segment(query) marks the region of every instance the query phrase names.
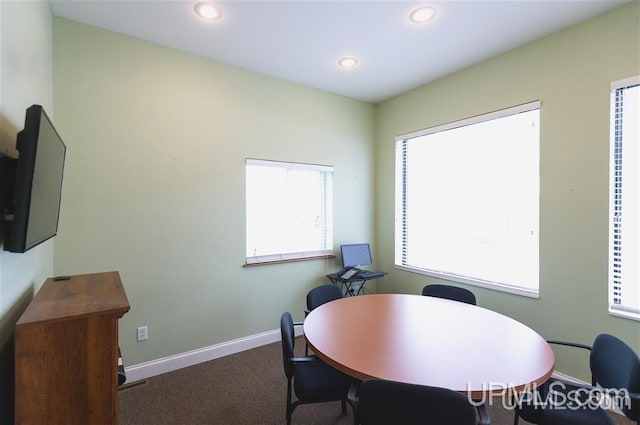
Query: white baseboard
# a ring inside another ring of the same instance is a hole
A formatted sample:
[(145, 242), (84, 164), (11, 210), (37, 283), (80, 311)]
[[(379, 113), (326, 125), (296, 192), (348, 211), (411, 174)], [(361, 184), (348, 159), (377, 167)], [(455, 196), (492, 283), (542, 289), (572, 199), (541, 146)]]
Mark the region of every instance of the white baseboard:
[[(230, 355), (272, 343), (277, 342), (281, 340), (280, 330), (277, 329), (256, 334), (186, 352), (130, 366), (125, 368), (126, 378), (126, 382), (131, 383), (176, 370)], [(302, 335), (302, 329), (296, 328), (296, 336)]]
[(568, 382), (584, 385), (590, 385), (590, 383), (583, 381), (568, 375), (555, 371), (554, 371), (552, 375), (553, 378), (562, 380)]

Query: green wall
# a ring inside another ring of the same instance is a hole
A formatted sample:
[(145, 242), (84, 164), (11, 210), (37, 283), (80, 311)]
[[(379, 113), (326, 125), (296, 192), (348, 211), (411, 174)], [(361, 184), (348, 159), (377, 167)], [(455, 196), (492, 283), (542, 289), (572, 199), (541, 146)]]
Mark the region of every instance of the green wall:
[[(133, 308), (121, 322), (121, 341), (129, 366), (277, 328), (279, 313), (289, 309), (300, 319), (306, 291), (338, 267), (336, 260), (304, 262), (244, 269), (244, 158), (251, 157), (335, 165), (335, 244), (372, 240), (379, 267), (392, 273), (370, 288), (383, 292), (419, 293), (422, 286), (437, 279), (394, 269), (394, 139), (396, 135), (538, 99), (542, 101), (541, 123), (540, 299), (534, 299), (473, 287), (480, 304), (523, 321), (548, 338), (568, 339), (590, 343), (598, 332), (615, 333), (640, 351), (640, 323), (607, 315), (607, 233), (609, 116), (609, 82), (640, 73), (639, 1), (625, 6), (375, 106), (304, 87), (64, 19), (54, 19), (54, 96), (57, 125), (69, 145), (60, 233), (55, 242), (55, 273), (72, 274), (110, 270), (120, 270)], [(573, 354), (558, 353), (559, 371), (587, 380), (586, 369)], [(150, 341), (135, 343), (135, 327), (148, 324)]]
[[(48, 1), (0, 1), (0, 155), (17, 158), (15, 146), (17, 132), (23, 128), (26, 109), (33, 104), (41, 104), (50, 116), (55, 116), (53, 109), (53, 62), (52, 17)], [(0, 251), (0, 424), (14, 423), (14, 325), (45, 279), (53, 274), (54, 241), (50, 240), (24, 254), (16, 254)]]
[[(335, 198), (335, 244), (373, 239), (374, 106), (265, 76), (57, 17), (54, 21), (54, 91), (56, 123), (68, 146), (60, 235), (56, 238), (55, 273), (76, 274), (119, 269), (132, 307), (120, 323), (120, 341), (129, 366), (279, 328), (280, 313), (287, 310), (301, 320), (307, 291), (338, 268), (338, 260), (320, 260), (245, 268), (244, 163), (246, 157), (334, 165)], [(149, 341), (136, 343), (136, 327), (149, 325)]]
[[(481, 305), (513, 317), (529, 325), (547, 338), (569, 340), (591, 343), (598, 333), (605, 332), (618, 335), (640, 352), (640, 322), (609, 316), (607, 310), (609, 109), (609, 82), (640, 74), (640, 1), (630, 4), (407, 93), (379, 105), (377, 118), (376, 235), (382, 267), (393, 272), (378, 287), (379, 291), (419, 293), (423, 285), (438, 279), (393, 269), (394, 207), (394, 136), (538, 99), (541, 103), (540, 299), (533, 299), (472, 287)], [(587, 369), (577, 365), (584, 360), (560, 351), (557, 357), (559, 371), (588, 380)], [(443, 208), (434, 199), (433, 208)]]

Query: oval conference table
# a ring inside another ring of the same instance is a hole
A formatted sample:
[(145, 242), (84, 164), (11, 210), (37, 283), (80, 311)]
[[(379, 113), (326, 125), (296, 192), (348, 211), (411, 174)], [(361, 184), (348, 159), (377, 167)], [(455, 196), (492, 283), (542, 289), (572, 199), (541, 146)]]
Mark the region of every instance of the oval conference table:
[(520, 391), (530, 389), (543, 383), (551, 376), (554, 366), (554, 355), (548, 343), (534, 331), (516, 320), (484, 308), (459, 302), (418, 295), (394, 294), (371, 294), (332, 301), (316, 308), (304, 320), (304, 332), (307, 343), (320, 358), (337, 369), (357, 379), (376, 378), (446, 388), (463, 393), (473, 400), (480, 400), (505, 394), (506, 389)]

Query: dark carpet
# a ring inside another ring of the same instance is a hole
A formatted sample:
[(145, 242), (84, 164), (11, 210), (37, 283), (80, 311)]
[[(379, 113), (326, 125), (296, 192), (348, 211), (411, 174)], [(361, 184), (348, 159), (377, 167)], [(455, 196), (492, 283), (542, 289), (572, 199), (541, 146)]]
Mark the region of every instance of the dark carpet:
[[(120, 392), (120, 425), (285, 425), (286, 381), (283, 369), (281, 349), (279, 342), (151, 378), (145, 381), (124, 386)], [(350, 406), (347, 416), (342, 416), (339, 402), (301, 405), (294, 410), (292, 425), (353, 425), (353, 418)], [(499, 401), (488, 408), (493, 425), (512, 425), (514, 412), (504, 409)], [(299, 338), (296, 342), (296, 355), (303, 355), (304, 343)], [(621, 425), (632, 423), (616, 416), (617, 423)], [(521, 420), (520, 424), (525, 425), (529, 423)]]

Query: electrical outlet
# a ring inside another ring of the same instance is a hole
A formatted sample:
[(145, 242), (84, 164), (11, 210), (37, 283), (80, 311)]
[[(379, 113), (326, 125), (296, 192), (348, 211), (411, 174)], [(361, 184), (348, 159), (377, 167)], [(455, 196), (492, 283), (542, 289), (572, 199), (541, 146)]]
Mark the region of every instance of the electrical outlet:
[(138, 342), (148, 340), (148, 328), (147, 326), (137, 327), (137, 340)]

